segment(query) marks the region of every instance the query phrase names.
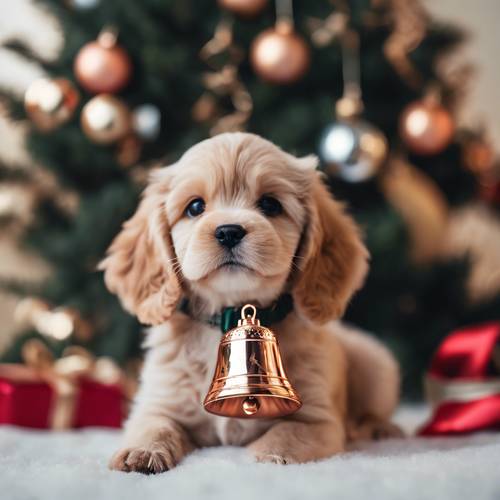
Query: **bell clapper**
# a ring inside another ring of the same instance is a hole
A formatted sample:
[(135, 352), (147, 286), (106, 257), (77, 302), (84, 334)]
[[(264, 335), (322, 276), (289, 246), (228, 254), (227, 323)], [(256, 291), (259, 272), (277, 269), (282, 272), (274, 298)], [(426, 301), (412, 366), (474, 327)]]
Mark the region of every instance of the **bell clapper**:
[(251, 396), (246, 398), (243, 402), (242, 407), (245, 414), (250, 415), (254, 415), (259, 409), (260, 405), (257, 399), (257, 398)]

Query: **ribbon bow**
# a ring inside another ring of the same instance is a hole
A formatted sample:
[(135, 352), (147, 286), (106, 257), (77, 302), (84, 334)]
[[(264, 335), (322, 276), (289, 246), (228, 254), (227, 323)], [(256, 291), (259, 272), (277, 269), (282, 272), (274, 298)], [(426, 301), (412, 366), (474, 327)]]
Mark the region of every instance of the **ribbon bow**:
[(439, 347), (432, 360), (430, 368), (425, 380), (426, 392), (428, 398), (435, 407), (431, 420), (418, 433), (425, 436), (449, 434), (463, 434), (481, 430), (500, 428), (500, 376), (491, 375), (500, 370), (494, 370), (496, 353), (495, 347), (500, 338), (500, 323), (490, 323), (482, 325), (458, 330), (449, 335)]

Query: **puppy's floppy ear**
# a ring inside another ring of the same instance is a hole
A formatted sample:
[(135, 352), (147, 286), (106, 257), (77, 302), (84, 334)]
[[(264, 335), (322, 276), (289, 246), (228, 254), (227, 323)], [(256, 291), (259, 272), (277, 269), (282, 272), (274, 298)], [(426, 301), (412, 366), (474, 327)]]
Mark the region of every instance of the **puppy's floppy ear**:
[(346, 214), (342, 205), (333, 199), (318, 175), (315, 175), (311, 188), (308, 205), (309, 219), (306, 225), (306, 231), (301, 247), (297, 264), (301, 270), (296, 278), (293, 289), (294, 300), (299, 311), (310, 320), (319, 323), (341, 317), (352, 295), (362, 284), (368, 268), (367, 262), (369, 255), (361, 240), (358, 227), (352, 219)]
[(106, 285), (111, 292), (116, 293), (125, 309), (136, 315), (141, 323), (152, 325), (160, 324), (168, 319), (174, 310), (181, 296), (181, 286), (173, 267), (174, 253), (164, 205), (166, 191), (154, 178), (152, 183), (145, 191), (137, 211), (129, 220), (125, 222), (121, 231), (115, 238), (107, 252), (107, 256), (99, 265), (99, 269), (105, 271), (104, 277)]

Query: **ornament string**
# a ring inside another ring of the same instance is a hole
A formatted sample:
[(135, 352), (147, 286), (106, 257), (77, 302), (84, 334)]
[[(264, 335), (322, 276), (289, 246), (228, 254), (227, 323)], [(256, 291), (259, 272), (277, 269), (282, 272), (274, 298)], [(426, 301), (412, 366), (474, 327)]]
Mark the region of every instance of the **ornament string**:
[(293, 0), (276, 0), (275, 4), (276, 14), (276, 29), (293, 30), (294, 26)]
[(118, 39), (119, 33), (119, 28), (115, 25), (106, 25), (100, 32), (97, 38), (98, 42), (101, 46), (106, 48), (110, 48), (116, 45)]
[(347, 98), (358, 101), (362, 100), (362, 94), (360, 82), (360, 64), (359, 41), (359, 36), (354, 30), (347, 30), (341, 38), (342, 63), (343, 81), (343, 98)]
[(351, 29), (346, 29), (340, 37), (342, 67), (343, 83), (343, 97), (336, 102), (335, 110), (338, 117), (346, 119), (352, 118), (359, 115), (363, 111), (363, 106), (361, 84), (360, 43), (358, 33)]

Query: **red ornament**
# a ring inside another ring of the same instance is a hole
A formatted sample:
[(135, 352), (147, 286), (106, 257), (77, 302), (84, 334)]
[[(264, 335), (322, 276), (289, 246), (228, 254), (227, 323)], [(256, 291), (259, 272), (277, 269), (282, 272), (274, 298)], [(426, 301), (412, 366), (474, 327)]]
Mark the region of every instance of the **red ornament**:
[(99, 36), (97, 41), (87, 43), (81, 48), (76, 57), (74, 65), (74, 69), (75, 75), (78, 81), (88, 92), (95, 93), (115, 93), (125, 87), (129, 81), (132, 73), (132, 64), (130, 58), (125, 50), (116, 43), (116, 34), (111, 31), (103, 31)]
[(406, 107), (401, 116), (399, 127), (401, 137), (411, 151), (420, 155), (434, 155), (444, 150), (450, 143), (453, 137), (455, 130), (455, 124), (449, 112), (440, 104), (430, 100), (423, 100), (412, 103)]
[(495, 159), (495, 154), (493, 149), (490, 144), (480, 139), (469, 140), (464, 147), (464, 152), (463, 157), (466, 168), (470, 171), (478, 175), (484, 175), (489, 173), (493, 167)]
[(496, 179), (484, 179), (480, 186), (480, 197), (487, 202), (491, 204), (496, 206), (500, 206), (500, 180)]
[(309, 47), (303, 37), (296, 33), (290, 25), (286, 23), (280, 23), (275, 28), (271, 28), (259, 34), (252, 44), (250, 51), (250, 59), (254, 70), (262, 79), (275, 84), (291, 84), (302, 78), (305, 74), (310, 64), (310, 52)]

